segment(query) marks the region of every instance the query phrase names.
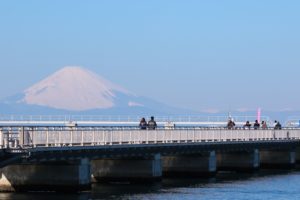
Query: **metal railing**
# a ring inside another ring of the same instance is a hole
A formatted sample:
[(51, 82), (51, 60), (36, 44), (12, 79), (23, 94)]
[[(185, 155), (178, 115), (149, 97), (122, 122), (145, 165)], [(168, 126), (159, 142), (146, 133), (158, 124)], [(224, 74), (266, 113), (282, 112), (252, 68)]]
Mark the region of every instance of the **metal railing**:
[(0, 148), (27, 148), (50, 147), (79, 146), (113, 145), (136, 144), (153, 144), (176, 143), (222, 142), (243, 141), (262, 141), (285, 140), (300, 140), (300, 129), (284, 129), (280, 130), (268, 129), (265, 130), (261, 129), (256, 130), (252, 129), (248, 130), (242, 129), (236, 129), (230, 130), (222, 128), (202, 128), (198, 127), (188, 128), (161, 129), (153, 130), (140, 130), (136, 128), (122, 127), (117, 128), (97, 127), (0, 127)]
[[(20, 125), (24, 126), (29, 125), (36, 125), (67, 126), (74, 124), (84, 125), (87, 126), (104, 125), (108, 126), (110, 125), (119, 126), (123, 125), (132, 126), (138, 125), (141, 118), (140, 116), (108, 116), (86, 115), (72, 115), (68, 116), (58, 115), (34, 115), (30, 116), (26, 115), (0, 115), (0, 125), (5, 126), (13, 126)], [(228, 116), (197, 116), (157, 116), (155, 117), (157, 124), (167, 126), (170, 124), (176, 124), (176, 126), (193, 126), (197, 125), (214, 127), (212, 126), (226, 126), (229, 118)], [(231, 116), (230, 118), (235, 121), (236, 125), (241, 126), (247, 121), (254, 122), (257, 116)], [(262, 115), (261, 120), (268, 122), (268, 126), (272, 126), (270, 118)], [(147, 116), (145, 120), (148, 120)]]

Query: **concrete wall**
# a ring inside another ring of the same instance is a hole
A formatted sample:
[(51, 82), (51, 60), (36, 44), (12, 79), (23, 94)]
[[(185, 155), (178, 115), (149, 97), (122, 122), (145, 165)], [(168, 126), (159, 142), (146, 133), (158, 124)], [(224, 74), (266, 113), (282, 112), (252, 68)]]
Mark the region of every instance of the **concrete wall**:
[(130, 182), (149, 181), (153, 181), (161, 179), (162, 173), (161, 159), (160, 154), (154, 156), (149, 158), (143, 158), (121, 159), (109, 159), (93, 160), (91, 163), (91, 169), (93, 181), (125, 181)]
[(296, 159), (296, 155), (295, 150), (288, 150), (285, 149), (281, 150), (261, 150), (260, 153), (261, 166), (264, 168), (274, 168), (278, 169), (283, 168), (291, 168), (295, 166)]
[(251, 171), (259, 168), (260, 164), (259, 152), (256, 148), (255, 150), (251, 151), (228, 152), (218, 152), (217, 155), (217, 166), (218, 170), (240, 171)]
[(206, 153), (190, 155), (167, 156), (162, 156), (163, 169), (163, 175), (166, 176), (209, 176), (216, 173), (216, 160), (215, 151), (211, 151)]
[(37, 191), (75, 191), (89, 189), (90, 187), (90, 165), (88, 160), (84, 159), (78, 163), (67, 164), (65, 163), (58, 163), (34, 164), (13, 165), (5, 167), (0, 170), (1, 175), (0, 184), (0, 191), (26, 191), (30, 190)]

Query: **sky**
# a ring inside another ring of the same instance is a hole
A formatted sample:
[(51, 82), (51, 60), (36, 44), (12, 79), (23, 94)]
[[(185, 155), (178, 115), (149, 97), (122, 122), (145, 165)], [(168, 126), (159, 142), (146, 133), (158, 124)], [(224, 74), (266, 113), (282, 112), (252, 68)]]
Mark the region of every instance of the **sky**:
[(173, 106), (199, 111), (240, 110), (253, 110), (259, 107), (265, 110), (300, 110), (300, 94), (298, 90), (300, 83), (300, 1), (254, 0), (202, 1), (154, 0), (150, 1), (132, 0), (123, 1), (109, 0), (105, 1), (91, 0), (86, 1), (72, 0), (19, 1), (0, 1), (0, 98), (4, 98), (24, 90), (32, 85), (65, 66), (82, 66), (139, 95), (146, 96)]

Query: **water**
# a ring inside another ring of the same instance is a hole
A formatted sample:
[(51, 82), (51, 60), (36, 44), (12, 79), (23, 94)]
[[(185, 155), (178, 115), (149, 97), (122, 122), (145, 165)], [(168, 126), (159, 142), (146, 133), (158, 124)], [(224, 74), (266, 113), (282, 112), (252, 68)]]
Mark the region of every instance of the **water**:
[(191, 200), (196, 199), (207, 200), (242, 200), (246, 199), (257, 200), (263, 200), (267, 199), (278, 200), (292, 200), (300, 199), (300, 170), (293, 171), (260, 171), (252, 174), (242, 173), (220, 173), (215, 176), (217, 177), (206, 179), (194, 179), (190, 178), (182, 179), (163, 179), (162, 182), (154, 184), (137, 185), (123, 184), (94, 184), (90, 192), (86, 192), (71, 194), (49, 193), (0, 193), (0, 199), (7, 200), (65, 200), (69, 200), (73, 199), (80, 200), (96, 200), (100, 199), (123, 200), (127, 199), (146, 200), (153, 200), (157, 199), (170, 200)]

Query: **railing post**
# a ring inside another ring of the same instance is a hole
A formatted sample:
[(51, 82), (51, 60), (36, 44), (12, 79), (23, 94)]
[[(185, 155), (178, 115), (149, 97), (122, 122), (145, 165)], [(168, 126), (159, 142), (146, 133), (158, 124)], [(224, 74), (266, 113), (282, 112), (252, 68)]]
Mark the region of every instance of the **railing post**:
[(61, 131), (59, 129), (58, 134), (58, 146), (61, 146)]
[(124, 131), (119, 131), (119, 144), (122, 144), (122, 132)]
[(95, 145), (95, 129), (93, 129), (92, 136), (92, 145)]
[(83, 146), (84, 140), (84, 135), (82, 130), (81, 132), (81, 146)]
[(181, 143), (181, 137), (182, 133), (181, 132), (183, 131), (180, 130), (179, 134), (180, 132), (179, 139), (179, 143)]
[(33, 127), (32, 131), (32, 135), (31, 139), (33, 147), (36, 147), (35, 138), (35, 132), (36, 132)]
[(48, 147), (49, 145), (49, 128), (47, 128), (46, 135), (46, 142), (45, 146)]
[(71, 129), (70, 133), (71, 137), (70, 140), (70, 144), (68, 145), (72, 146), (73, 144), (73, 129)]
[(131, 144), (133, 144), (132, 137), (132, 131), (130, 129), (129, 142)]
[(149, 142), (149, 133), (147, 129), (146, 131), (146, 144), (150, 143)]
[(194, 144), (195, 140), (195, 128), (193, 128), (193, 137), (192, 141)]
[(113, 131), (110, 131), (111, 135), (110, 133), (110, 145), (114, 144), (113, 143)]
[(1, 129), (0, 131), (0, 147), (3, 148), (3, 142), (4, 144), (3, 139), (3, 133)]

